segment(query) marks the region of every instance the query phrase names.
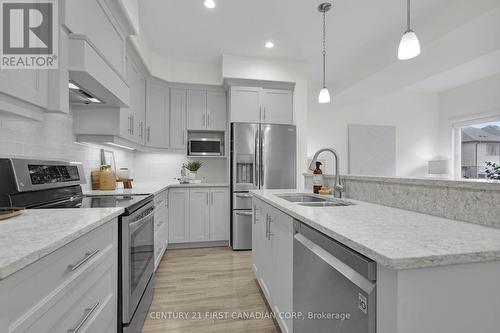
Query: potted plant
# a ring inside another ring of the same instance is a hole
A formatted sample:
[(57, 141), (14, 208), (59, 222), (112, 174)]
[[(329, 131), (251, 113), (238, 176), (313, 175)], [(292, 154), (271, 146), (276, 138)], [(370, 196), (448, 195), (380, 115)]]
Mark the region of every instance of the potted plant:
[(202, 162), (200, 161), (189, 161), (185, 163), (184, 162), (183, 167), (189, 171), (189, 179), (194, 180), (196, 179), (197, 175), (197, 171), (201, 168), (202, 164)]
[(486, 162), (486, 167), (487, 165), (486, 171), (486, 175), (489, 180), (498, 181), (500, 181), (500, 165), (495, 164), (497, 163), (490, 162)]

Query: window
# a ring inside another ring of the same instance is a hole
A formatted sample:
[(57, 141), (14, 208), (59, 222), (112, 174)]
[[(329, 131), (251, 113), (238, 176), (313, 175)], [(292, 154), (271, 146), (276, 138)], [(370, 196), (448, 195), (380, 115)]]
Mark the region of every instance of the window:
[(492, 162), (500, 165), (500, 121), (492, 122), (474, 124), (461, 128), (461, 158), (460, 165), (462, 178), (470, 178), (475, 179), (482, 178), (486, 178), (487, 162)]

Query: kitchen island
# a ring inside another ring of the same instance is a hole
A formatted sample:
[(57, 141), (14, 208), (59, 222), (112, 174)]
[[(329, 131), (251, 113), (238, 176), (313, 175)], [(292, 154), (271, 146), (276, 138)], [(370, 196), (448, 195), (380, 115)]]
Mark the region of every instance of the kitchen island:
[[(500, 289), (497, 284), (500, 273), (500, 230), (487, 227), (359, 201), (349, 200), (354, 205), (329, 207), (306, 207), (287, 201), (277, 195), (288, 193), (303, 193), (295, 190), (262, 190), (250, 192), (254, 195), (254, 210), (259, 206), (270, 207), (289, 219), (278, 219), (266, 229), (266, 238), (275, 240), (273, 250), (280, 254), (279, 245), (293, 249), (293, 227), (279, 222), (284, 221), (299, 221), (360, 254), (376, 262), (376, 324), (377, 332), (389, 333), (438, 332), (490, 332), (498, 330), (500, 323), (498, 312), (500, 305)], [(282, 259), (282, 267), (272, 270), (270, 274), (291, 268), (291, 256)], [(284, 322), (288, 332), (292, 332), (292, 321)], [(258, 254), (261, 242), (257, 239), (254, 249)], [(292, 303), (289, 299), (285, 304), (290, 308)], [(263, 289), (270, 289), (266, 284)]]

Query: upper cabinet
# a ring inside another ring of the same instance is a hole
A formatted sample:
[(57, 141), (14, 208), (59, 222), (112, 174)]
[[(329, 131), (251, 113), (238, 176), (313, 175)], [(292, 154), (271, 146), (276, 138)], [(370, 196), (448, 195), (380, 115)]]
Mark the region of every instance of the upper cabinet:
[(225, 91), (187, 90), (187, 130), (204, 130), (225, 131), (227, 127), (226, 104), (226, 95)]
[(169, 148), (169, 142), (170, 138), (169, 134), (170, 130), (169, 95), (169, 88), (164, 84), (155, 80), (148, 80), (146, 87), (146, 114), (145, 145), (149, 147), (158, 148)]
[(129, 139), (136, 143), (140, 144), (144, 144), (145, 132), (146, 84), (146, 78), (137, 61), (131, 56), (127, 56), (127, 77), (130, 90), (130, 108), (124, 110), (129, 110), (131, 118), (131, 134)]
[(259, 123), (282, 124), (293, 124), (293, 91), (288, 90), (270, 89), (255, 87), (244, 87), (234, 86), (230, 88), (230, 114), (231, 122), (246, 122)]
[(187, 94), (185, 89), (172, 88), (170, 91), (170, 149), (181, 149), (186, 150), (186, 94)]

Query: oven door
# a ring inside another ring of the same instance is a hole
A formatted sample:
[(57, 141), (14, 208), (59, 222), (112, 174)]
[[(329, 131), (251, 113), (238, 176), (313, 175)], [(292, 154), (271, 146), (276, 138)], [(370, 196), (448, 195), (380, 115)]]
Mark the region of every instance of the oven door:
[(146, 287), (154, 271), (154, 206), (151, 202), (128, 217), (123, 217), (122, 224), (122, 277), (123, 319), (123, 323), (129, 323), (140, 301)]

